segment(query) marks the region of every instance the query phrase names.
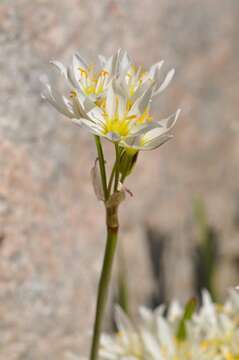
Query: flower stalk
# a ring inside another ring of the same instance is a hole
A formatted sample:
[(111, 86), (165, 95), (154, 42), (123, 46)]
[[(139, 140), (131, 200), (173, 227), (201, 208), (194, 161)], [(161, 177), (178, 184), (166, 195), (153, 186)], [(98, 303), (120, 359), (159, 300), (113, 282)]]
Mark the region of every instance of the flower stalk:
[(98, 360), (98, 354), (100, 341), (100, 337), (102, 325), (108, 294), (113, 265), (113, 261), (116, 249), (118, 232), (118, 215), (117, 206), (113, 205), (109, 207), (106, 206), (106, 216), (107, 236), (106, 245), (103, 263), (100, 278), (98, 289), (96, 310), (94, 326), (92, 342), (90, 357), (90, 360)]

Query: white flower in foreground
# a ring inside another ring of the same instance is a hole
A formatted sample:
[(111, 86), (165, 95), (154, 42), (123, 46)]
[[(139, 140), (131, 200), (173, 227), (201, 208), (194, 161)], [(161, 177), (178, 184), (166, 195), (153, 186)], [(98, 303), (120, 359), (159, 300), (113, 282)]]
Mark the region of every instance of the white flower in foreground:
[(143, 72), (132, 64), (126, 52), (118, 50), (115, 55), (107, 59), (100, 56), (101, 67), (97, 73), (93, 67), (88, 65), (84, 59), (78, 54), (74, 56), (72, 66), (66, 68), (60, 63), (55, 61), (51, 62), (56, 66), (67, 82), (69, 88), (68, 95), (63, 95), (47, 82), (42, 96), (49, 101), (57, 110), (73, 120), (72, 121), (85, 128), (93, 134), (106, 138), (113, 142), (117, 142), (120, 146), (128, 148), (135, 151), (142, 150), (150, 150), (159, 146), (171, 138), (169, 131), (174, 125), (179, 115), (179, 111), (165, 119), (159, 120), (153, 120), (150, 114), (150, 109), (153, 96), (165, 89), (173, 77), (174, 69), (169, 72), (161, 85), (158, 79), (158, 74), (163, 62), (158, 63), (153, 65), (148, 72)]
[(191, 319), (186, 322), (187, 335), (185, 339), (180, 341), (177, 336), (179, 325), (183, 311), (177, 303), (173, 304), (168, 312), (167, 316), (163, 316), (163, 307), (153, 312), (147, 309), (141, 309), (141, 320), (137, 327), (133, 325), (127, 317), (118, 308), (116, 312), (116, 320), (119, 332), (115, 336), (105, 335), (102, 337), (100, 357), (101, 360), (191, 360), (239, 360), (239, 295), (237, 291), (232, 291), (228, 299), (224, 305), (218, 305), (213, 303), (208, 293), (204, 291), (203, 298), (203, 303), (199, 311), (194, 314)]

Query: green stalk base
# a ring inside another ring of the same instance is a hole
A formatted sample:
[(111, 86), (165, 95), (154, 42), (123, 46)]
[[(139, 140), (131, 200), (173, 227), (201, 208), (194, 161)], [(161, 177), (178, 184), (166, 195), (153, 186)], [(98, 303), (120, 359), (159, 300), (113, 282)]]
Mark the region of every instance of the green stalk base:
[(97, 360), (98, 356), (100, 341), (100, 336), (102, 328), (102, 321), (104, 316), (107, 299), (109, 290), (109, 286), (112, 272), (112, 266), (116, 248), (118, 231), (117, 210), (116, 208), (107, 209), (107, 236), (106, 245), (103, 263), (98, 289), (96, 310), (92, 342), (90, 356), (90, 360)]

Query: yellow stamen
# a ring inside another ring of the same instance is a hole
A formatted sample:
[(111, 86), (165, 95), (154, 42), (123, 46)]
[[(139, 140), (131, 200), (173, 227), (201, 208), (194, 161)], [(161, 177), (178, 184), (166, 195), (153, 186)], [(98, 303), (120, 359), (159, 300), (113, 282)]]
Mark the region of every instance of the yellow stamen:
[(102, 70), (99, 74), (99, 76), (109, 76), (109, 72), (105, 70)]
[(70, 91), (70, 98), (73, 98), (77, 96), (77, 92), (75, 90), (71, 90), (73, 91)]
[(86, 69), (80, 68), (79, 69), (79, 70), (81, 74), (81, 76), (83, 76), (87, 77), (88, 75), (88, 71), (84, 70)]
[(146, 123), (147, 122), (151, 122), (153, 118), (152, 117), (151, 115), (150, 117), (148, 110), (145, 110), (143, 114), (138, 118), (137, 119), (137, 123), (142, 124)]
[(227, 352), (225, 359), (226, 360), (239, 360), (239, 355), (233, 355), (231, 352)]
[(105, 117), (106, 119), (103, 133), (106, 134), (110, 132), (112, 132), (118, 134), (118, 135), (123, 137), (128, 135), (129, 131), (129, 125), (131, 121), (131, 119), (130, 119), (126, 117), (126, 118), (120, 120), (117, 115), (113, 118), (109, 118), (107, 114), (105, 114)]

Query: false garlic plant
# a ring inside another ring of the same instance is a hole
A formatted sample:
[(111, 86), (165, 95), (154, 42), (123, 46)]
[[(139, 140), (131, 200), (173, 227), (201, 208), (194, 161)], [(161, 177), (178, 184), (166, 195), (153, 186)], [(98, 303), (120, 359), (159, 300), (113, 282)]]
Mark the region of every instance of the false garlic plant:
[[(99, 68), (87, 63), (78, 53), (73, 56), (72, 64), (67, 67), (57, 61), (50, 62), (65, 80), (68, 88), (64, 94), (60, 92), (48, 82), (44, 85), (43, 97), (61, 113), (72, 120), (72, 122), (89, 131), (94, 137), (98, 156), (92, 171), (92, 179), (95, 192), (99, 200), (104, 202), (106, 213), (107, 238), (103, 264), (98, 289), (96, 312), (90, 358), (92, 360), (98, 359), (99, 344), (103, 318), (111, 275), (118, 234), (118, 207), (125, 197), (125, 190), (124, 181), (130, 174), (137, 160), (139, 151), (156, 149), (173, 137), (170, 132), (178, 117), (180, 109), (165, 119), (153, 119), (151, 112), (152, 99), (163, 91), (169, 84), (174, 74), (174, 69), (170, 70), (162, 83), (159, 76), (163, 61), (156, 63), (146, 71), (132, 63), (126, 51), (118, 50), (114, 55), (108, 58), (99, 55)], [(105, 138), (111, 142), (115, 149), (115, 160), (109, 177), (107, 176), (104, 153), (101, 140)]]

